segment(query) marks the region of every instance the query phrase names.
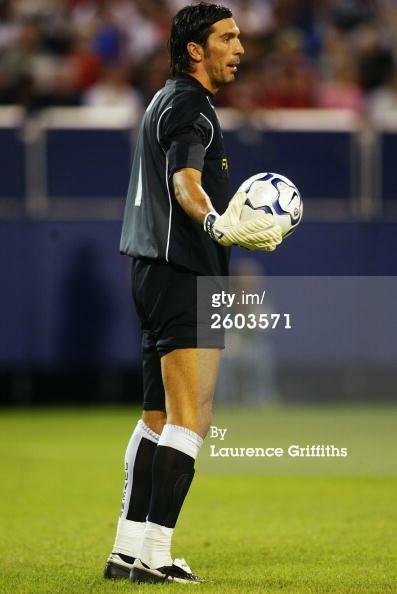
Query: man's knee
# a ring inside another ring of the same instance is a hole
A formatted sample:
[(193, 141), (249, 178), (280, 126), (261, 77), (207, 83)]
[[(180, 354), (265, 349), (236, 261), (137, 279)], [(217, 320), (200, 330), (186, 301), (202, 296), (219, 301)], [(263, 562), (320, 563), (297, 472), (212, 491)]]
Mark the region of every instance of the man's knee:
[(147, 426), (153, 431), (160, 435), (167, 420), (167, 415), (165, 411), (147, 411), (143, 410), (142, 419), (146, 426)]
[(184, 407), (186, 408), (171, 410), (167, 418), (168, 423), (184, 427), (198, 434), (204, 439), (208, 433), (211, 423), (211, 411), (206, 407), (200, 408), (202, 409)]
[(163, 357), (161, 361), (163, 382), (165, 390), (169, 423), (185, 427), (203, 436), (208, 432), (211, 416), (212, 401), (219, 364), (220, 354), (219, 349), (176, 349)]

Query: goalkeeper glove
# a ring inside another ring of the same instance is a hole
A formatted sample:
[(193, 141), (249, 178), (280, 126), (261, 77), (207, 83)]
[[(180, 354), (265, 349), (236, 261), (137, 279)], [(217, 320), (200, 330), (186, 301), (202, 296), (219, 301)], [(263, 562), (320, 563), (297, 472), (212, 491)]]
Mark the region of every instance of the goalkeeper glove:
[(274, 215), (262, 212), (256, 212), (254, 216), (248, 220), (242, 221), (240, 219), (243, 207), (248, 195), (244, 192), (238, 192), (231, 199), (225, 213), (221, 216), (215, 212), (211, 212), (207, 214), (204, 220), (204, 228), (213, 240), (224, 246), (237, 245), (252, 250), (256, 250), (273, 251), (282, 241), (282, 237), (281, 228), (274, 221)]

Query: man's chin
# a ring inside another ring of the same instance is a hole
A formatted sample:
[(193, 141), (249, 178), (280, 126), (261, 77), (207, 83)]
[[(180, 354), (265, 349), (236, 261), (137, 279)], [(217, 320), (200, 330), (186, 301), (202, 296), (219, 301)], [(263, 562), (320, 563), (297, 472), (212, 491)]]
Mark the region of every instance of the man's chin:
[(217, 81), (217, 85), (220, 87), (227, 85), (235, 81), (235, 78), (236, 74), (234, 73), (230, 73), (221, 80), (222, 81)]

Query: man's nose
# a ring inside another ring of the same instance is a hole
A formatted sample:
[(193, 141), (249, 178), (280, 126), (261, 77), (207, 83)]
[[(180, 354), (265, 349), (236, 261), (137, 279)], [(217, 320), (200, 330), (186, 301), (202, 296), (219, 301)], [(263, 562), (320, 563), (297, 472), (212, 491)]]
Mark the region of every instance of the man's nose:
[(244, 48), (240, 40), (237, 40), (237, 44), (234, 53), (240, 55), (244, 54), (245, 52)]

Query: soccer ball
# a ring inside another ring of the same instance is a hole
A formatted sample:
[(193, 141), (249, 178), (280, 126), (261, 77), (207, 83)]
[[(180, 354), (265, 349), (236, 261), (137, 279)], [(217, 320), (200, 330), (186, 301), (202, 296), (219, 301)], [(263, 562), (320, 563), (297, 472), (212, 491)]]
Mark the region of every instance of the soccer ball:
[(246, 221), (262, 212), (268, 213), (274, 215), (277, 219), (277, 224), (281, 227), (283, 238), (291, 234), (297, 227), (301, 221), (303, 210), (303, 203), (299, 192), (295, 185), (286, 177), (276, 173), (270, 173), (266, 172), (253, 175), (242, 183), (238, 191), (242, 191), (246, 192), (248, 196), (243, 207), (240, 219), (242, 221)]

